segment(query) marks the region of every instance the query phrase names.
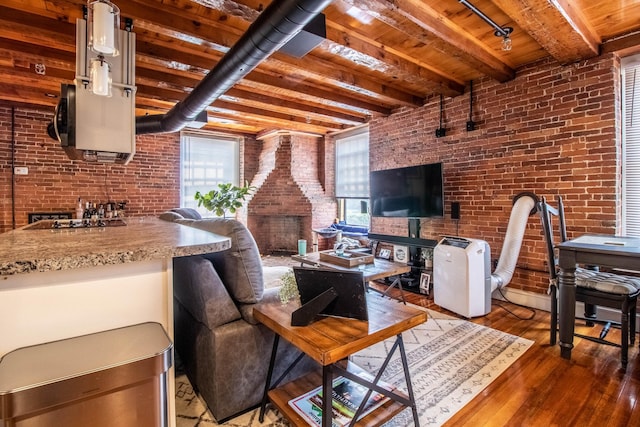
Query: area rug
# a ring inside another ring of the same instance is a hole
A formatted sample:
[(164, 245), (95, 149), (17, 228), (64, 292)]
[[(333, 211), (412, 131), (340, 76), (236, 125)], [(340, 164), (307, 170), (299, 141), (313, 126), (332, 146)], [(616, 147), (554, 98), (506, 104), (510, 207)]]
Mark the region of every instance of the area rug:
[[(529, 340), (433, 311), (428, 309), (429, 321), (404, 333), (403, 337), (421, 426), (440, 426), (477, 395), (519, 358), (534, 342)], [(177, 427), (205, 427), (219, 425), (193, 391), (186, 376), (178, 372), (176, 376)], [(350, 360), (372, 372), (376, 372), (383, 361), (395, 340), (387, 340), (354, 355)], [(258, 411), (255, 410), (227, 422), (222, 425), (235, 427), (254, 426), (290, 426), (277, 411), (270, 409), (263, 423), (258, 422)], [(397, 351), (381, 379), (406, 391), (400, 358)], [(412, 412), (407, 409), (385, 425), (389, 427), (413, 426)]]

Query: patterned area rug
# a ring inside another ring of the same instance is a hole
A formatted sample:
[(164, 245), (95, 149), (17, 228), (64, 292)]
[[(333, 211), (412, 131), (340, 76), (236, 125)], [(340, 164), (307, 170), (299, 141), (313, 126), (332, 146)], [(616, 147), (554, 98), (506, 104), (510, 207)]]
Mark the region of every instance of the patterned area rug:
[[(477, 395), (503, 372), (532, 345), (532, 341), (433, 311), (429, 310), (429, 321), (404, 333), (403, 338), (411, 375), (421, 426), (440, 426)], [(177, 427), (205, 427), (218, 425), (214, 419), (193, 391), (186, 377), (177, 366), (176, 387)], [(375, 373), (384, 360), (394, 340), (388, 340), (356, 354), (350, 359), (365, 369)], [(274, 410), (270, 408), (263, 424), (258, 421), (258, 411), (255, 410), (226, 422), (224, 426), (286, 426), (290, 425)], [(400, 358), (396, 352), (382, 379), (406, 391)], [(388, 423), (388, 427), (413, 426), (411, 410), (405, 410)]]

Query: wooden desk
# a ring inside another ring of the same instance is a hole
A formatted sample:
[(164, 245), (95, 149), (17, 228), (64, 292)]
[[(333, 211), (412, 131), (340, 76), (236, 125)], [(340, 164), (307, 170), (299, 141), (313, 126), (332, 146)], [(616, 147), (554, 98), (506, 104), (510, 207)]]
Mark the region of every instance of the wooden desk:
[(562, 358), (570, 359), (573, 346), (573, 338), (575, 323), (576, 288), (575, 279), (576, 264), (582, 264), (624, 269), (634, 271), (640, 271), (640, 238), (624, 237), (605, 235), (584, 235), (575, 239), (561, 243), (557, 246), (559, 250), (559, 298), (560, 302), (559, 313), (559, 338)]
[[(367, 283), (371, 281), (383, 279), (392, 276), (397, 276), (411, 271), (411, 267), (406, 264), (388, 261), (386, 260), (375, 258), (373, 263), (349, 268), (321, 260), (319, 252), (313, 252), (303, 256), (299, 255), (292, 255), (292, 259), (298, 261), (303, 265), (309, 265), (328, 268), (345, 271), (362, 271), (364, 280)], [(389, 291), (397, 285), (401, 293), (402, 301), (406, 304), (400, 278), (398, 276), (389, 287), (383, 293), (374, 288), (366, 287), (380, 293), (386, 296)]]
[[(408, 393), (407, 397), (394, 392), (393, 400), (364, 418), (358, 424), (377, 425), (390, 419), (407, 406), (412, 408), (415, 426), (419, 426), (418, 417), (401, 333), (427, 321), (427, 315), (425, 311), (380, 298), (367, 298), (370, 321), (330, 317), (325, 317), (307, 326), (301, 327), (291, 327), (291, 314), (299, 305), (292, 302), (284, 306), (275, 304), (254, 307), (254, 317), (276, 333), (260, 416), (262, 422), (268, 398), (294, 425), (307, 425), (304, 421), (288, 404), (289, 400), (315, 388), (318, 384), (313, 377), (304, 377), (277, 389), (272, 389), (272, 372), (279, 340), (281, 336), (322, 366), (322, 374), (323, 396), (332, 396), (332, 380), (335, 373), (349, 377), (338, 363), (349, 356), (380, 341), (396, 336), (395, 348), (389, 354), (389, 359), (396, 348), (400, 351)], [(323, 427), (331, 427), (331, 399), (323, 399)], [(384, 392), (374, 381), (373, 388), (377, 391)]]

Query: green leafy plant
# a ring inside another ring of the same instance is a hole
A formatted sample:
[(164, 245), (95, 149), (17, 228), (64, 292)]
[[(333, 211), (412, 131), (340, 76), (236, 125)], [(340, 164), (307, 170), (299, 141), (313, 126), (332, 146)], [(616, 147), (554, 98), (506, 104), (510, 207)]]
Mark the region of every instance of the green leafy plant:
[(207, 193), (196, 192), (195, 198), (198, 202), (198, 207), (202, 206), (206, 209), (213, 212), (218, 216), (226, 216), (227, 212), (234, 214), (238, 208), (242, 207), (245, 197), (257, 189), (247, 183), (242, 188), (229, 183), (224, 184), (218, 184), (218, 190), (212, 190)]
[(281, 286), (279, 292), (279, 297), (282, 303), (285, 304), (289, 302), (290, 300), (299, 298), (299, 295), (295, 278), (293, 271), (289, 271), (280, 278), (281, 282)]

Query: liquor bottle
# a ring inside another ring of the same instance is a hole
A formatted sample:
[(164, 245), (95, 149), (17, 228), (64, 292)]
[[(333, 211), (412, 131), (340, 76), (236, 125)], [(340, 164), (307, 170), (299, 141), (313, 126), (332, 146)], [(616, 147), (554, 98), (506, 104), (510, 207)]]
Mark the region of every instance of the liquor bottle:
[(81, 198), (78, 198), (78, 200), (75, 215), (76, 219), (82, 219), (84, 215), (84, 210), (82, 204)]
[(97, 223), (98, 219), (98, 215), (97, 204), (95, 203), (93, 203), (91, 208), (90, 215), (91, 220), (92, 224), (93, 224)]
[(91, 215), (91, 211), (90, 209), (91, 205), (89, 201), (88, 200), (85, 204), (85, 207), (83, 215), (83, 219), (90, 219)]

